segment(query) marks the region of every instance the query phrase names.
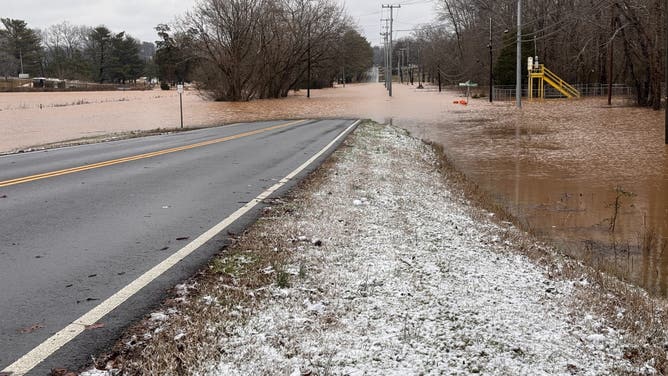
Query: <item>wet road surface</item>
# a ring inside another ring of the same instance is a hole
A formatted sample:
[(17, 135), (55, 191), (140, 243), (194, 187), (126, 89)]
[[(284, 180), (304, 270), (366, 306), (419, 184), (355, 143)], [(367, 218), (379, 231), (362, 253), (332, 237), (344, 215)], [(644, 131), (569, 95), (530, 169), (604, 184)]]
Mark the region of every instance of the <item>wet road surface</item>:
[[(0, 369), (4, 369), (28, 352), (174, 253), (282, 179), (317, 153), (354, 123), (346, 120), (280, 121), (245, 124), (107, 143), (0, 157), (0, 307)], [(76, 369), (89, 361), (90, 357), (112, 344), (122, 329), (164, 299), (166, 290), (193, 274), (225, 243), (228, 231), (240, 231), (255, 215), (253, 210), (119, 306), (99, 320), (100, 325), (83, 332), (35, 368), (30, 374), (43, 375), (55, 366)], [(324, 154), (297, 177), (302, 177), (323, 159)], [(292, 179), (279, 193), (295, 183)]]

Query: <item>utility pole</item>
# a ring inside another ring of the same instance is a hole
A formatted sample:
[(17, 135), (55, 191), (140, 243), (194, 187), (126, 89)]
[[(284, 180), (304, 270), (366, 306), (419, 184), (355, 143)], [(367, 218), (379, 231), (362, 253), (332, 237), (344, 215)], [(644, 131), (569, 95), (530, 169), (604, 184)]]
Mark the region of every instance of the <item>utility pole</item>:
[(402, 77), (401, 66), (402, 68), (401, 59), (401, 54), (398, 54), (397, 58), (398, 68), (398, 72), (400, 80), (400, 83), (403, 83)]
[(388, 70), (389, 64), (388, 59), (389, 61), (388, 44), (388, 37), (389, 33), (388, 32), (390, 19), (381, 19), (382, 22), (385, 22), (385, 32), (380, 35), (383, 36), (384, 48), (385, 68), (385, 72), (384, 76), (385, 80), (385, 86), (389, 91)]
[(423, 69), (421, 55), (421, 49), (419, 45), (418, 44), (417, 51), (417, 65), (418, 73), (417, 71), (419, 84), (418, 85), (418, 89), (423, 89), (423, 85), (422, 84), (424, 80)]
[[(307, 78), (307, 98), (311, 98), (311, 22), (309, 19), (308, 28), (308, 56), (307, 71), (308, 69)], [(309, 4), (309, 9), (310, 7), (310, 2)]]
[(521, 64), (522, 56), (522, 48), (521, 44), (522, 40), (522, 29), (521, 12), (521, 8), (522, 0), (517, 0), (517, 45), (516, 78), (516, 104), (517, 108), (522, 109), (522, 62)]
[(312, 15), (312, 11), (311, 0), (307, 0), (308, 6), (308, 18), (309, 16), (307, 31), (308, 29), (307, 36), (307, 47), (308, 53), (307, 60), (308, 58), (307, 67), (307, 81), (308, 79), (307, 86), (307, 98), (311, 98), (311, 83), (312, 79), (311, 72), (312, 59), (311, 48), (311, 33), (313, 16)]
[(400, 49), (399, 62), (399, 72), (400, 84), (403, 84), (403, 63), (404, 53), (404, 49)]
[(407, 64), (409, 68), (410, 83), (412, 87), (413, 84), (414, 86), (414, 78), (413, 71), (413, 67), (410, 62), (410, 42), (408, 42), (407, 45)]
[(24, 73), (23, 61), (22, 54), (22, 49), (19, 49), (20, 59), (20, 72), (22, 76)]
[[(614, 39), (615, 35), (614, 33), (609, 41), (608, 52), (609, 61), (608, 72), (608, 106), (611, 106), (612, 102), (613, 75), (614, 61), (613, 57), (614, 51)], [(615, 15), (615, 9), (613, 6), (612, 11), (611, 26), (611, 30), (613, 33), (616, 26)], [(668, 143), (668, 135), (665, 137), (667, 138), (666, 142)], [(666, 71), (668, 75), (668, 65)]]
[(492, 103), (493, 101), (493, 88), (494, 84), (493, 73), (493, 49), (492, 42), (493, 44), (492, 25), (492, 17), (490, 17), (489, 22), (489, 52), (490, 60), (489, 83), (489, 102)]
[(389, 81), (389, 95), (391, 98), (393, 94), (392, 85), (392, 60), (393, 38), (393, 10), (396, 8), (401, 8), (401, 5), (382, 5), (382, 9), (390, 9), (390, 17), (389, 40), (389, 52), (390, 56), (389, 61), (389, 73), (390, 77), (388, 83)]
[(346, 85), (346, 78), (345, 67), (345, 63), (344, 61), (343, 68), (343, 86), (345, 89)]
[(440, 65), (441, 64), (437, 65), (438, 81), (439, 92), (442, 92), (442, 87), (441, 74)]
[[(666, 49), (667, 57), (666, 55), (665, 80), (666, 80), (665, 84), (667, 96), (666, 99), (666, 104), (665, 127), (665, 144), (668, 145), (668, 14), (664, 14), (666, 25), (666, 37), (665, 35), (666, 43)], [(668, 9), (668, 0), (666, 0), (665, 4), (666, 8), (664, 9)]]

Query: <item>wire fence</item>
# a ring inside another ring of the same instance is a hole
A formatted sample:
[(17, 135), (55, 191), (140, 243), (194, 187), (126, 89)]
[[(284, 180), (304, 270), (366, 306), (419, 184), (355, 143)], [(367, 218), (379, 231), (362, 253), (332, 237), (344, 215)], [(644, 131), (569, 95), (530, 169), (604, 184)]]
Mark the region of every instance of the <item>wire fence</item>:
[(82, 81), (72, 80), (43, 79), (39, 78), (31, 79), (21, 79), (8, 77), (10, 78), (0, 78), (0, 92), (41, 91), (104, 91), (127, 90), (144, 90), (152, 88), (152, 84), (145, 82), (130, 82), (123, 84), (102, 84)]
[[(608, 84), (596, 84), (577, 84), (573, 85), (580, 93), (582, 97), (608, 96)], [(515, 99), (516, 89), (514, 85), (501, 85), (499, 86), (495, 86), (493, 92), (495, 100), (503, 101), (505, 100), (510, 101)], [(612, 84), (612, 97), (632, 98), (635, 94), (635, 89), (629, 86), (618, 84)], [(555, 89), (546, 84), (545, 89), (545, 98), (564, 98), (564, 96)], [(525, 85), (522, 89), (522, 96), (527, 97), (528, 91), (527, 87)], [(534, 87), (533, 94), (534, 98), (538, 98), (538, 89)]]

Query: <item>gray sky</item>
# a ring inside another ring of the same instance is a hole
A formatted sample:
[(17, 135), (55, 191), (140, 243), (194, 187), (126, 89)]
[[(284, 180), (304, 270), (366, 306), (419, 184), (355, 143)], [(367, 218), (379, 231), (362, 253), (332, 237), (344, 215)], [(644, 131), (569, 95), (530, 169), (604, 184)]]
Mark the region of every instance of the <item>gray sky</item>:
[[(98, 26), (103, 24), (115, 32), (125, 31), (134, 37), (144, 41), (154, 42), (157, 38), (153, 27), (160, 23), (169, 23), (177, 16), (192, 8), (196, 1), (192, 0), (25, 0), (15, 1), (3, 0), (0, 17), (25, 20), (31, 28), (43, 28), (66, 21), (78, 25)], [(338, 0), (345, 5), (348, 12), (359, 25), (361, 30), (373, 45), (380, 45), (380, 18), (390, 17), (386, 10), (381, 15), (381, 5), (390, 2), (379, 0)], [(418, 24), (430, 22), (435, 18), (434, 0), (397, 0), (394, 4), (401, 4), (403, 8), (395, 10), (395, 30), (407, 30)], [(394, 37), (401, 37), (409, 32), (398, 31)]]

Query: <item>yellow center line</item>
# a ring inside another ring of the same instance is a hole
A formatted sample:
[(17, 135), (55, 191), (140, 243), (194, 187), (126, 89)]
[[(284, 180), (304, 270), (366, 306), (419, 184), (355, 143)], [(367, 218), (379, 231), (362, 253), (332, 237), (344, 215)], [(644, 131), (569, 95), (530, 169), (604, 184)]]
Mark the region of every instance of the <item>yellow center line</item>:
[(172, 153), (224, 142), (263, 133), (278, 129), (295, 125), (307, 121), (305, 120), (299, 120), (243, 133), (193, 144), (177, 147), (137, 155), (70, 168), (23, 177), (4, 181), (0, 181), (0, 188), (64, 175), (115, 165), (138, 160), (150, 158)]

